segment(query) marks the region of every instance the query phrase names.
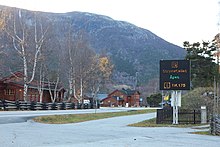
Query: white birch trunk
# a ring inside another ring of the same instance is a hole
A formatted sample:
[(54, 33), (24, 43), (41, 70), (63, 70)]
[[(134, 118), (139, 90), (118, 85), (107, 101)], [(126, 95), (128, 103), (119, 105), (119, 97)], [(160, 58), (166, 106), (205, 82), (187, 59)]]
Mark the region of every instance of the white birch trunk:
[(76, 93), (76, 82), (74, 77), (73, 82), (73, 94), (75, 99), (76, 97), (77, 101), (79, 101), (77, 96)]
[(69, 74), (69, 96), (68, 100), (71, 100), (71, 98), (73, 94), (74, 90), (73, 89), (73, 79), (74, 81), (73, 77), (73, 73), (72, 66)]
[(28, 69), (27, 65), (27, 61), (25, 53), (25, 50), (22, 44), (22, 48), (23, 60), (24, 74), (24, 100), (26, 103), (28, 99), (27, 95), (28, 91), (28, 74), (27, 69), (28, 71), (27, 67)]
[(82, 104), (83, 94), (83, 81), (81, 76), (80, 83), (80, 100)]
[(24, 94), (23, 92), (24, 101), (27, 101), (28, 88), (28, 84), (30, 84), (33, 80), (35, 76), (36, 69), (38, 57), (43, 43), (45, 38), (46, 31), (44, 32), (42, 32), (43, 30), (41, 26), (41, 36), (38, 40), (37, 25), (37, 21), (35, 16), (35, 27), (34, 35), (35, 50), (34, 61), (32, 69), (32, 74), (30, 79), (29, 80), (28, 73), (28, 67), (26, 51), (26, 45), (24, 44), (31, 44), (31, 42), (27, 42), (26, 38), (29, 36), (27, 36), (28, 34), (25, 26), (25, 22), (22, 21), (22, 17), (21, 10), (18, 11), (19, 15), (19, 22), (21, 26), (20, 31), (21, 29), (21, 34), (20, 34), (16, 31), (20, 29), (17, 29), (16, 21), (16, 17), (14, 17), (13, 25), (13, 29), (6, 30), (6, 32), (12, 39), (13, 47), (22, 58), (23, 62), (24, 82)]
[(51, 85), (48, 79), (48, 83), (49, 93), (50, 94), (51, 102), (54, 103), (56, 101), (57, 97), (57, 89), (59, 81), (59, 77), (58, 75), (57, 79), (53, 93), (52, 94)]
[(27, 98), (28, 94), (27, 96), (28, 86), (25, 82), (24, 84), (24, 94), (23, 92), (24, 96), (24, 100), (26, 103), (28, 99)]
[(54, 96), (53, 103), (56, 101), (57, 97), (57, 89), (59, 81), (59, 75), (58, 75), (55, 87), (54, 92)]
[(38, 88), (39, 95), (40, 99), (39, 102), (42, 103), (43, 99), (43, 95), (44, 91), (43, 86), (44, 88), (44, 83), (43, 82), (45, 78), (45, 75), (44, 74), (42, 65), (41, 64), (40, 73), (40, 78)]
[(48, 88), (51, 100), (52, 103), (53, 101), (53, 97), (51, 89), (50, 82), (48, 78)]
[(40, 103), (44, 102), (43, 101), (43, 96), (44, 90), (41, 90), (40, 95)]
[(68, 49), (69, 53), (69, 57), (70, 67), (71, 65), (69, 72), (69, 96), (68, 100), (71, 100), (71, 98), (73, 94), (74, 90), (73, 92), (73, 84), (74, 80), (73, 82), (74, 78), (74, 69), (73, 65), (74, 67), (72, 56), (72, 51), (71, 53), (72, 47), (72, 39), (70, 38), (71, 34), (69, 34), (68, 39), (68, 47), (69, 51)]

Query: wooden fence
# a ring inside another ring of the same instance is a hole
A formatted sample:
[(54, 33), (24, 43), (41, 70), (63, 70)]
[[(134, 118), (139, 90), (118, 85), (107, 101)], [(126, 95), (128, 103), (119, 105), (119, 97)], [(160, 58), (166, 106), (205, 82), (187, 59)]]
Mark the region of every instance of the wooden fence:
[[(178, 114), (178, 123), (181, 124), (196, 124), (201, 123), (201, 110), (191, 110), (179, 109)], [(159, 124), (172, 124), (173, 120), (173, 112), (172, 108), (167, 108), (163, 109), (159, 109), (157, 110), (157, 114), (156, 123)]]
[[(91, 109), (95, 108), (95, 105), (91, 104), (83, 104), (65, 103), (46, 103), (32, 102), (16, 101), (0, 100), (0, 109), (5, 110), (3, 111), (14, 110), (61, 110), (78, 109)], [(98, 107), (99, 109), (99, 104)]]
[(172, 122), (173, 113), (171, 108), (165, 108), (163, 109), (157, 109), (157, 114), (156, 123), (159, 124), (171, 124)]
[(212, 117), (210, 125), (210, 130), (211, 134), (216, 135), (220, 135), (220, 116), (216, 116)]

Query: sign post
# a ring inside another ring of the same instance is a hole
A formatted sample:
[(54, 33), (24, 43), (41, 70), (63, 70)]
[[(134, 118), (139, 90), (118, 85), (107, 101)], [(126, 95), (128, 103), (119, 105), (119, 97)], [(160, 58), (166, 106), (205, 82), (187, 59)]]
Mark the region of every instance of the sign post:
[(173, 124), (178, 124), (178, 107), (182, 106), (181, 105), (181, 91), (172, 91), (171, 98), (171, 105), (173, 108)]
[(161, 60), (160, 63), (160, 90), (172, 90), (171, 99), (171, 105), (173, 108), (173, 124), (178, 124), (178, 107), (182, 106), (181, 105), (181, 90), (190, 90), (190, 61), (188, 60)]

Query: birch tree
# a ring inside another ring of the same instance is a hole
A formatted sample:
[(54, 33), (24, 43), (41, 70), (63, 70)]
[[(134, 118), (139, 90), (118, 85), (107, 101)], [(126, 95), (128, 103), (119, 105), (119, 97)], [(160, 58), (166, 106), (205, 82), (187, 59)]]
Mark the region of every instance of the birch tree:
[[(59, 85), (60, 78), (59, 74), (57, 75), (56, 76), (56, 81), (54, 82), (50, 82), (49, 77), (48, 80), (48, 84), (49, 92), (51, 100), (52, 103), (56, 103), (55, 102), (58, 97), (58, 91), (57, 93), (58, 89), (58, 83)], [(51, 89), (52, 88), (54, 89)]]
[(92, 59), (95, 54), (94, 53), (86, 40), (85, 41), (84, 34), (80, 34), (79, 38), (76, 43), (77, 49), (78, 49), (76, 53), (75, 64), (76, 65), (75, 72), (76, 73), (75, 76), (76, 78), (74, 84), (74, 92), (77, 92), (77, 96), (76, 94), (75, 96), (79, 103), (82, 103), (84, 92), (84, 91), (87, 87), (88, 83), (88, 79), (92, 64)]
[(25, 17), (25, 12), (21, 11), (20, 9), (16, 9), (13, 14), (11, 14), (12, 21), (8, 24), (8, 26), (6, 30), (7, 34), (10, 36), (12, 41), (13, 47), (21, 58), (23, 63), (23, 71), (24, 75), (23, 79), (24, 83), (24, 94), (23, 92), (24, 97), (24, 101), (28, 101), (27, 94), (28, 90), (28, 86), (33, 80), (35, 76), (36, 68), (38, 60), (41, 50), (43, 44), (46, 38), (45, 38), (47, 31), (47, 27), (43, 27), (41, 20), (37, 17), (36, 12), (34, 15), (34, 19), (32, 20), (27, 20)]
[(74, 87), (76, 82), (75, 76), (76, 78), (75, 68), (74, 61), (75, 63), (74, 59), (76, 58), (76, 52), (77, 50), (75, 45), (74, 47), (73, 37), (73, 33), (71, 31), (71, 27), (70, 25), (68, 33), (66, 37), (66, 44), (65, 42), (66, 46), (65, 46), (67, 49), (67, 59), (66, 64), (68, 65), (66, 69), (68, 74), (67, 77), (68, 75), (68, 88), (69, 90), (68, 101), (70, 101), (72, 97), (76, 97), (76, 93), (75, 89), (77, 88)]
[(105, 85), (106, 81), (109, 80), (110, 77), (112, 73), (113, 67), (113, 63), (112, 65), (109, 58), (104, 56), (104, 57), (95, 56), (94, 59), (93, 66), (92, 66), (89, 78), (90, 78), (90, 85), (89, 83), (90, 90), (92, 94), (93, 100), (97, 101), (97, 95), (99, 91), (101, 86), (104, 85)]
[(88, 75), (90, 72), (92, 63), (92, 59), (95, 54), (92, 50), (88, 42), (85, 37), (86, 36), (84, 32), (83, 31), (79, 31), (79, 33), (73, 35), (73, 33), (69, 33), (67, 39), (68, 57), (69, 68), (68, 72), (69, 74), (68, 78), (69, 88), (69, 101), (71, 97), (72, 97), (76, 99), (78, 103), (82, 103), (84, 90), (86, 89), (88, 81)]
[(43, 101), (43, 97), (45, 82), (44, 83), (45, 79), (45, 67), (43, 63), (40, 65), (39, 74), (38, 89), (40, 101), (38, 102), (42, 103)]
[(61, 63), (59, 53), (56, 58), (56, 62), (53, 64), (56, 64), (56, 69), (52, 69), (48, 70), (47, 75), (48, 84), (49, 92), (51, 100), (52, 104), (53, 103), (57, 100), (58, 96), (58, 88), (60, 81), (60, 68), (61, 70), (60, 63)]
[[(61, 46), (62, 42), (57, 37), (53, 37), (53, 42), (50, 43), (52, 44), (47, 44), (47, 47), (52, 48), (54, 49), (52, 50), (51, 50), (49, 55), (45, 55), (45, 61), (44, 61), (46, 65), (45, 71), (45, 78), (47, 81), (49, 92), (49, 93), (51, 100), (52, 103), (56, 102), (56, 101), (59, 97), (59, 90), (61, 83), (61, 71), (64, 69), (61, 67), (65, 65), (62, 65), (63, 59), (61, 53), (60, 55), (61, 48), (62, 50)], [(54, 36), (53, 33), (52, 36)], [(48, 48), (47, 51), (49, 50)], [(48, 53), (43, 53), (46, 54)], [(64, 70), (63, 72), (65, 72)]]

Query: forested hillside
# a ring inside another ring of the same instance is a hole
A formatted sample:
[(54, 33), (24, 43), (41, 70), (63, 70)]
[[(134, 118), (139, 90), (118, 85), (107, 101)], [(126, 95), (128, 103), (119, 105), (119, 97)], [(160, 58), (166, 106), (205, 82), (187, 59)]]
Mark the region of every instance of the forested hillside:
[[(90, 61), (91, 56), (99, 55), (99, 57), (107, 57), (113, 66), (112, 76), (110, 81), (115, 84), (122, 84), (131, 86), (140, 85), (146, 85), (149, 80), (159, 77), (159, 60), (164, 59), (183, 59), (185, 55), (185, 51), (184, 49), (166, 41), (148, 30), (136, 26), (127, 22), (114, 20), (109, 17), (95, 14), (80, 12), (75, 12), (60, 14), (53, 13), (35, 12), (24, 10), (10, 9), (10, 14), (6, 22), (7, 24), (5, 30), (1, 31), (1, 50), (5, 52), (0, 54), (1, 58), (0, 73), (2, 77), (7, 74), (18, 70), (23, 71), (23, 57), (17, 49), (22, 46), (27, 49), (27, 58), (29, 75), (33, 73), (34, 59), (37, 49), (39, 49), (36, 67), (37, 71), (35, 77), (41, 74), (39, 72), (42, 67), (46, 67), (45, 74), (48, 73), (53, 81), (57, 80), (57, 76), (59, 75), (61, 81), (68, 85), (69, 70), (73, 64), (79, 69), (83, 71), (82, 65), (84, 69)], [(25, 30), (25, 36), (21, 35)], [(73, 58), (69, 58), (71, 53)], [(76, 66), (82, 66), (80, 68)], [(88, 75), (83, 76), (88, 77)]]

